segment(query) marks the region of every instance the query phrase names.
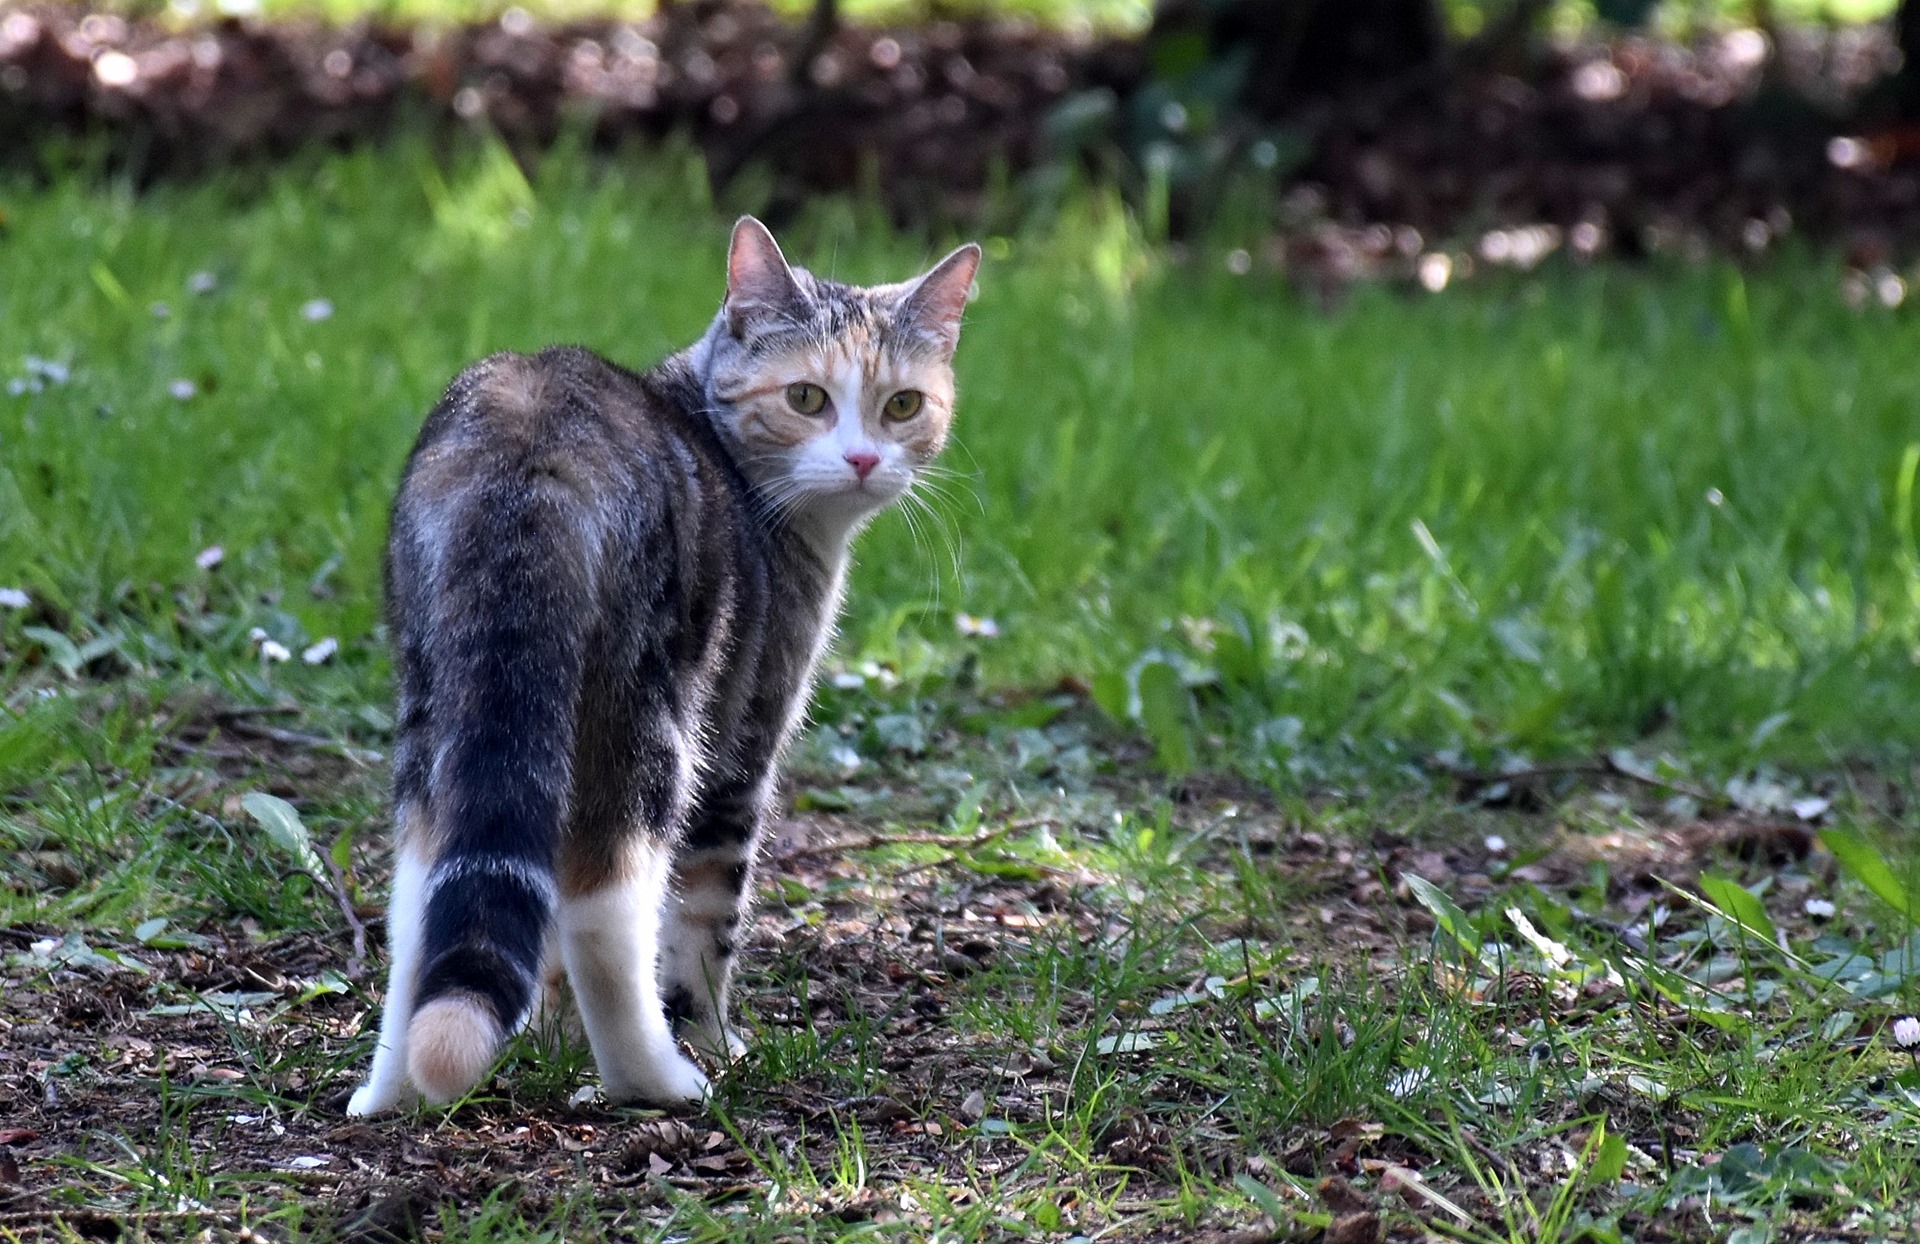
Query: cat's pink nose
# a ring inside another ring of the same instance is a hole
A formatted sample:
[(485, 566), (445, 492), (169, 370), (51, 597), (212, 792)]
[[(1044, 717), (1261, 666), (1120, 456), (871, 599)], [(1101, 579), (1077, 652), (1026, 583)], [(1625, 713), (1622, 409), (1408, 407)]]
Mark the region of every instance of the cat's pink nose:
[(855, 470), (859, 479), (863, 482), (880, 462), (879, 454), (866, 451), (849, 451), (845, 452), (844, 458)]

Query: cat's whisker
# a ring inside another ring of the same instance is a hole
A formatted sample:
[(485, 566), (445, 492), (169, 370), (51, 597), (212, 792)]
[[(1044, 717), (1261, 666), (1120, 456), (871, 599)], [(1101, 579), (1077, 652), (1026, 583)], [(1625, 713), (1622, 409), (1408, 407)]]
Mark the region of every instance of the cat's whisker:
[[(944, 530), (951, 529), (957, 537), (958, 524), (948, 512), (957, 507), (958, 502), (937, 483), (923, 483), (915, 491), (927, 494), (915, 498), (933, 514)], [(928, 502), (926, 497), (931, 497), (938, 505)]]
[(944, 468), (934, 464), (930, 464), (919, 471), (920, 478), (927, 483), (928, 489), (944, 500), (949, 500), (949, 485), (963, 489), (966, 495), (984, 518), (987, 512), (985, 502), (978, 489), (978, 475)]
[[(909, 502), (909, 494), (903, 494), (898, 511), (907, 528), (914, 547), (916, 560), (927, 560), (929, 555), (920, 525), (913, 507)], [(936, 574), (934, 592), (937, 606), (939, 588)]]
[[(916, 534), (916, 549), (918, 545), (919, 520), (916, 514), (923, 514), (939, 535), (941, 546), (945, 549), (953, 581), (965, 592), (965, 579), (958, 533), (945, 517), (916, 492), (918, 481), (901, 496), (901, 509)], [(936, 569), (935, 586), (935, 609), (939, 606), (941, 576)]]

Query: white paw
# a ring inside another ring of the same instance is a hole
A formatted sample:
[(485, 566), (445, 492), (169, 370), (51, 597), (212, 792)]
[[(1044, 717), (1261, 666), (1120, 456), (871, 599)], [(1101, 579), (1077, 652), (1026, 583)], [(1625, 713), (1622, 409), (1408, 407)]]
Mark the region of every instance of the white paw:
[(610, 1102), (642, 1101), (663, 1106), (697, 1104), (707, 1099), (711, 1090), (710, 1081), (698, 1066), (673, 1047), (654, 1052), (644, 1067), (630, 1069), (631, 1074), (610, 1074), (602, 1069), (603, 1091)]
[(377, 1092), (374, 1085), (366, 1084), (357, 1089), (351, 1096), (346, 1109), (348, 1115), (354, 1117), (363, 1117), (393, 1109), (399, 1104), (399, 1094), (392, 1092), (383, 1093)]

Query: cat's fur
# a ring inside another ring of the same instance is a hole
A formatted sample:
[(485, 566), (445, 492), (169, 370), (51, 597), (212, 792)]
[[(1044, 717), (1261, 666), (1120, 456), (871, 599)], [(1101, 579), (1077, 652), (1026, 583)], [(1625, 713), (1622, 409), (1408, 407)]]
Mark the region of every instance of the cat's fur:
[[(391, 970), (374, 1066), (348, 1107), (356, 1115), (392, 1108), (417, 1093), (437, 1103), (467, 1092), (489, 1068), (506, 1036), (528, 1020), (540, 985), (565, 971), (608, 1098), (673, 1103), (702, 1099), (708, 1077), (677, 1045), (675, 1027), (699, 1050), (725, 1058), (741, 1048), (727, 1021), (727, 981), (779, 756), (804, 711), (814, 666), (834, 626), (850, 537), (907, 488), (944, 445), (953, 407), (952, 357), (979, 250), (964, 246), (915, 282), (864, 289), (791, 270), (760, 222), (744, 217), (732, 234), (726, 299), (704, 338), (639, 375), (575, 347), (489, 357), (460, 374), (425, 424), (394, 503), (386, 592), (400, 701), (394, 759), (396, 863), (388, 927)], [(912, 417), (883, 418), (891, 396), (924, 395)]]

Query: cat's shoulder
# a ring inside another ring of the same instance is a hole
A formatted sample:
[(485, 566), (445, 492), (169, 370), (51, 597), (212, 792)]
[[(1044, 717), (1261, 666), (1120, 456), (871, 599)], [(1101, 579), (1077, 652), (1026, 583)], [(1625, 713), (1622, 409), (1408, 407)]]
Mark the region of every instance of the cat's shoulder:
[(533, 353), (501, 352), (485, 356), (459, 373), (424, 423), (405, 472), (407, 493), (427, 497), (457, 494), (475, 482), (511, 475), (550, 477), (574, 482), (586, 491), (613, 486), (636, 468), (690, 445), (704, 448), (711, 435), (697, 416), (703, 402), (684, 362), (674, 357), (646, 372), (635, 372), (580, 346), (558, 345)]
[(645, 415), (644, 407), (656, 403), (645, 378), (585, 348), (558, 344), (531, 354), (508, 351), (494, 353), (466, 367), (449, 386), (440, 413), (472, 429), (529, 439), (559, 423), (590, 417)]

